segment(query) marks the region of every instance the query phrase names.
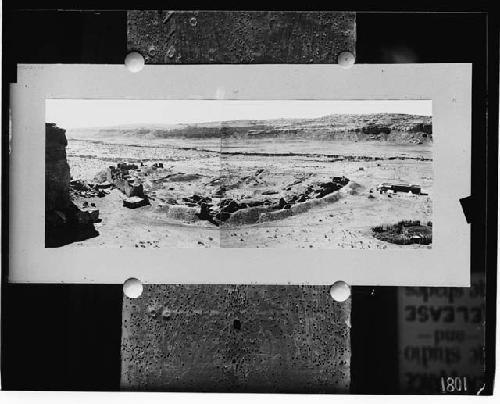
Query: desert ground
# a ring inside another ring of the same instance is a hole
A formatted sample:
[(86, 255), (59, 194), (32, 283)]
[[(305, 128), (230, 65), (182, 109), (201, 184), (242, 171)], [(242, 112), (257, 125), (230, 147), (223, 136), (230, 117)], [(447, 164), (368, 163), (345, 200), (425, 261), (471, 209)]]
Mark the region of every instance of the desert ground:
[[(141, 182), (151, 204), (134, 209), (123, 207), (124, 194), (116, 188), (107, 189), (104, 198), (73, 191), (73, 202), (80, 207), (91, 205), (98, 209), (100, 221), (95, 224), (98, 236), (66, 245), (62, 249), (76, 246), (130, 248), (162, 248), (166, 247), (283, 248), (431, 248), (431, 245), (398, 245), (376, 239), (373, 235), (372, 227), (404, 220), (432, 221), (432, 143), (402, 143), (383, 141), (361, 141), (290, 139), (232, 139), (141, 138), (133, 140), (129, 138), (77, 139), (68, 136), (67, 156), (72, 179), (92, 183), (103, 181), (103, 173), (111, 166), (124, 162), (137, 165), (137, 170), (131, 170), (132, 177)], [(203, 197), (214, 207), (224, 199), (249, 204), (265, 201), (276, 206), (272, 212), (254, 220), (246, 216), (245, 208), (233, 214), (231, 219), (219, 223), (200, 219), (196, 202)], [(283, 205), (290, 200), (296, 201), (315, 185), (329, 182), (334, 177), (346, 177), (348, 184), (326, 196), (303, 211)], [(378, 193), (377, 185), (389, 182), (421, 185), (423, 194), (397, 193)]]

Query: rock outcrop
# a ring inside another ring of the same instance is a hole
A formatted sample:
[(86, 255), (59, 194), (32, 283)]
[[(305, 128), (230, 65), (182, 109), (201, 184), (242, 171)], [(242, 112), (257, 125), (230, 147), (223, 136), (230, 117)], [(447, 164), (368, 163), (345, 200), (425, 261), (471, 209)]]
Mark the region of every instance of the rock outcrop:
[(98, 235), (93, 224), (98, 218), (99, 211), (95, 209), (81, 210), (71, 201), (70, 190), (70, 168), (66, 158), (66, 150), (67, 142), (65, 130), (57, 127), (55, 123), (46, 123), (45, 160), (45, 247), (58, 247), (79, 240), (83, 240)]
[(57, 127), (55, 123), (46, 123), (45, 163), (45, 211), (64, 210), (68, 208), (71, 204), (70, 197), (70, 168), (66, 158), (66, 151), (67, 141), (64, 129)]

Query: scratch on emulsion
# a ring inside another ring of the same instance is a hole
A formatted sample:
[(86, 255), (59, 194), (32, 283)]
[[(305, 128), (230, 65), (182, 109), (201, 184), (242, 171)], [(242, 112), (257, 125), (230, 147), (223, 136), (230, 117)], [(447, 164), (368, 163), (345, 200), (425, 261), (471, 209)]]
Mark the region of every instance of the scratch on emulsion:
[(168, 22), (168, 21), (172, 16), (174, 13), (174, 11), (168, 11), (162, 22), (164, 23)]

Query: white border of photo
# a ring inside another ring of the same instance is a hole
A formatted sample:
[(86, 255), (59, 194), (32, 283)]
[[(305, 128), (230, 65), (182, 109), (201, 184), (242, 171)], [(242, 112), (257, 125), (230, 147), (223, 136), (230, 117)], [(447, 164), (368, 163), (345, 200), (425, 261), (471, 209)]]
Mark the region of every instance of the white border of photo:
[[(443, 286), (467, 287), (470, 283), (470, 225), (466, 223), (459, 199), (470, 195), (471, 169), (471, 64), (392, 64), (388, 65), (354, 65), (348, 70), (336, 65), (223, 65), (145, 66), (140, 72), (132, 74), (122, 65), (18, 65), (18, 82), (11, 87), (12, 128), (12, 145), (10, 175), (10, 257), (9, 280), (13, 282), (46, 283), (122, 283), (133, 276), (144, 283), (241, 284), (332, 284), (340, 279), (351, 285)], [(202, 249), (170, 248), (148, 250), (131, 248), (45, 248), (44, 227), (45, 157), (45, 99), (159, 99), (186, 100), (190, 99), (281, 100), (432, 100), (433, 116), (433, 241), (431, 249), (385, 249), (381, 250), (349, 249), (211, 248)]]

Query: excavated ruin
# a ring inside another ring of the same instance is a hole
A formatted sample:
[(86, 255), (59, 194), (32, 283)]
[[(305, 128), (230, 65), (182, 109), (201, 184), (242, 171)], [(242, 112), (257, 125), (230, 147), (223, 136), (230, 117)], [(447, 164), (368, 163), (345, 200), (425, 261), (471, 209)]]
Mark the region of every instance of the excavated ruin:
[[(336, 193), (350, 182), (347, 177), (334, 177), (329, 180), (308, 185), (302, 192), (293, 194), (289, 193), (290, 187), (281, 193), (275, 190), (263, 191), (261, 198), (248, 198), (239, 200), (227, 196), (228, 190), (224, 185), (220, 185), (221, 181), (211, 181), (211, 184), (220, 184), (215, 187), (205, 186), (206, 195), (195, 194), (184, 197), (159, 197), (155, 194), (158, 190), (175, 189), (165, 184), (194, 181), (198, 180), (203, 176), (196, 174), (174, 173), (165, 170), (162, 163), (155, 163), (151, 166), (133, 164), (121, 162), (96, 176), (96, 181), (102, 181), (91, 185), (93, 189), (99, 189), (103, 184), (112, 186), (118, 189), (127, 197), (122, 204), (129, 208), (137, 208), (151, 204), (150, 199), (155, 200), (154, 207), (156, 211), (171, 219), (186, 222), (207, 221), (217, 226), (224, 224), (230, 226), (282, 219), (286, 217), (304, 212), (315, 206), (337, 200), (340, 196)], [(143, 184), (146, 180), (150, 183), (149, 192), (153, 195), (149, 196)], [(287, 196), (279, 196), (285, 192)]]
[[(277, 201), (268, 199), (258, 200), (254, 199), (244, 200), (239, 202), (232, 199), (223, 199), (219, 205), (215, 209), (213, 217), (218, 224), (239, 225), (276, 220), (280, 220), (293, 215), (305, 212), (314, 206), (337, 200), (339, 195), (335, 193), (348, 184), (349, 180), (345, 177), (334, 177), (329, 181), (309, 185), (302, 193), (280, 197)], [(263, 191), (263, 196), (267, 193)]]
[(345, 177), (334, 177), (329, 181), (309, 185), (302, 193), (277, 198), (278, 191), (264, 191), (261, 198), (250, 198), (238, 200), (227, 196), (227, 188), (220, 185), (212, 194), (203, 196), (197, 194), (187, 197), (183, 197), (179, 200), (171, 198), (157, 205), (157, 209), (171, 219), (190, 222), (205, 220), (217, 226), (224, 225), (233, 226), (281, 219), (296, 214), (304, 212), (315, 206), (337, 200), (339, 196), (335, 193), (348, 184), (349, 180)]

